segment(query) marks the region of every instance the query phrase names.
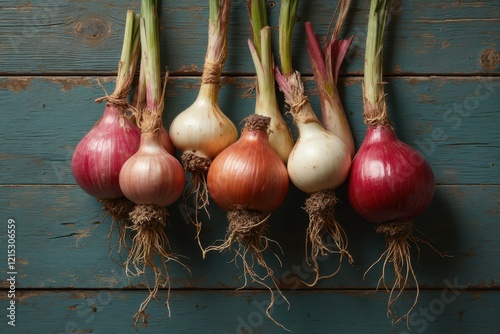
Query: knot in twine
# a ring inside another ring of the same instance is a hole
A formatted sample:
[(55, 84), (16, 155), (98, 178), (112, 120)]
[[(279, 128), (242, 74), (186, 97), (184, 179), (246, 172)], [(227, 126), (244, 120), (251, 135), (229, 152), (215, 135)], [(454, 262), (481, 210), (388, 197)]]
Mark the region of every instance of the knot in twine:
[(202, 77), (201, 79), (203, 84), (216, 84), (220, 85), (221, 83), (220, 76), (221, 78), (222, 71), (222, 67), (219, 63), (209, 61), (205, 61), (205, 63), (203, 67), (203, 72)]
[(121, 94), (116, 94), (114, 93), (110, 95), (108, 93), (101, 83), (98, 79), (98, 84), (104, 92), (105, 96), (95, 99), (95, 102), (100, 103), (106, 100), (106, 105), (114, 107), (123, 109), (125, 110), (130, 108), (130, 106), (128, 102), (127, 101), (127, 97), (130, 91), (130, 88), (126, 90), (121, 92)]

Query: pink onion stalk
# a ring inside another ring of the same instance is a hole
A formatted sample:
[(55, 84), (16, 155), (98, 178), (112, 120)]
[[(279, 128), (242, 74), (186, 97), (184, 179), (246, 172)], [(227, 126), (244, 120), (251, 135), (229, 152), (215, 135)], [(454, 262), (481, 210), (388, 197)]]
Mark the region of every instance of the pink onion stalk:
[[(388, 116), (382, 77), (382, 55), (384, 32), (388, 9), (388, 0), (372, 0), (369, 17), (367, 38), (363, 89), (364, 105), (364, 120), (368, 127), (365, 138), (352, 163), (348, 186), (348, 197), (353, 208), (363, 217), (376, 225), (377, 232), (385, 235), (387, 249), (367, 271), (383, 259), (382, 275), (380, 281), (389, 293), (387, 311), (394, 323), (404, 319), (409, 320), (409, 314), (418, 301), (419, 289), (418, 281), (411, 262), (410, 249), (410, 242), (423, 241), (413, 236), (413, 220), (428, 207), (432, 200), (435, 188), (435, 180), (431, 167), (417, 151), (397, 138)], [(415, 285), (416, 293), (414, 301), (409, 310), (400, 315), (395, 304), (411, 279)], [(390, 262), (394, 268), (394, 281), (390, 285), (386, 280), (386, 267)]]

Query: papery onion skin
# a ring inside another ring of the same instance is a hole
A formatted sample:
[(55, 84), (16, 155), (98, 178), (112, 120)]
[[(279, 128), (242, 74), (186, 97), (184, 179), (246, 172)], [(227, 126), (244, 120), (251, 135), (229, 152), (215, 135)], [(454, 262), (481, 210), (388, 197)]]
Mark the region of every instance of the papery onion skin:
[(435, 179), (431, 167), (418, 151), (398, 139), (390, 125), (379, 125), (372, 127), (368, 127), (365, 139), (355, 157), (352, 164), (348, 184), (348, 198), (353, 208), (364, 218), (376, 224), (401, 220), (412, 220), (428, 207), (432, 200), (435, 190)]
[(161, 134), (160, 134), (162, 146), (166, 149), (166, 151), (172, 155), (174, 155), (176, 149), (171, 140), (169, 134), (165, 128), (163, 126), (161, 129)]
[(124, 163), (138, 150), (140, 141), (140, 130), (124, 114), (122, 109), (118, 107), (107, 105), (101, 118), (88, 133), (84, 136), (75, 149), (72, 158), (72, 170), (75, 180), (82, 189), (89, 194), (99, 199), (115, 199), (124, 196), (119, 185), (119, 177), (120, 171)]
[(324, 190), (334, 189), (344, 182), (348, 175), (351, 163), (351, 159), (349, 151), (340, 138), (328, 132), (316, 121), (306, 123), (296, 122), (299, 128), (300, 136), (290, 155), (287, 168), (291, 180), (297, 188), (307, 193), (312, 193)]
[(147, 205), (168, 206), (177, 200), (182, 194), (185, 182), (184, 171), (179, 161), (165, 150), (157, 132), (146, 132), (141, 135), (141, 143), (139, 149), (123, 166), (120, 176), (120, 186), (125, 196), (134, 203), (140, 205)]
[(261, 130), (250, 130), (244, 129), (239, 140), (218, 155), (213, 161), (208, 174), (208, 185), (209, 191), (215, 203), (225, 211), (229, 211), (241, 208), (267, 213), (274, 211), (280, 206), (284, 199), (288, 190), (289, 181), (286, 167), (278, 155), (274, 152), (269, 143), (268, 134)]
[(212, 159), (224, 149), (237, 140), (238, 133), (236, 128), (229, 118), (223, 114), (218, 104), (218, 88), (211, 84), (202, 84), (200, 91), (196, 99), (192, 105), (175, 117), (170, 126), (169, 132), (170, 138), (174, 146), (182, 152), (192, 151), (199, 155)]

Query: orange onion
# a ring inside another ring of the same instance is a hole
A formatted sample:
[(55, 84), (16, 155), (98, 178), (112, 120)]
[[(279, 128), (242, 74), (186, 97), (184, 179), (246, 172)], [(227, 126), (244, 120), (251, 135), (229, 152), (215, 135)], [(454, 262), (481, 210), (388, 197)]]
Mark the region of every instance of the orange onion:
[[(271, 296), (271, 302), (266, 311), (268, 317), (272, 319), (269, 312), (274, 304), (274, 295), (272, 289), (264, 280), (269, 277), (277, 291), (281, 294), (272, 270), (267, 264), (263, 255), (269, 248), (269, 244), (274, 241), (265, 236), (270, 214), (280, 206), (287, 194), (289, 183), (288, 175), (285, 165), (279, 156), (272, 148), (269, 142), (268, 128), (272, 118), (255, 114), (246, 118), (246, 123), (239, 140), (220, 153), (213, 161), (208, 174), (207, 185), (212, 198), (217, 205), (226, 211), (229, 223), (226, 239), (221, 245), (211, 246), (204, 250), (204, 255), (211, 250), (223, 251), (232, 248), (235, 243), (235, 265), (239, 257), (243, 264), (243, 274), (247, 283), (247, 275), (255, 282), (269, 289)], [(263, 279), (253, 268), (256, 263), (266, 270), (267, 274)]]

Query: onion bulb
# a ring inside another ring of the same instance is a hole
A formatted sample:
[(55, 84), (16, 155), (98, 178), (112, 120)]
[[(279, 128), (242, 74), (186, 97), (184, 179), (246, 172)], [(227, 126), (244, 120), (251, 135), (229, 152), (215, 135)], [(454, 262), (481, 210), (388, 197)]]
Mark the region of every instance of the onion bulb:
[[(155, 297), (160, 287), (170, 287), (167, 265), (169, 261), (177, 262), (182, 265), (177, 255), (171, 253), (170, 244), (165, 232), (167, 224), (167, 207), (179, 198), (182, 194), (185, 182), (184, 171), (179, 161), (164, 149), (161, 140), (162, 118), (165, 86), (161, 87), (159, 44), (159, 34), (156, 1), (142, 0), (140, 27), (142, 56), (141, 61), (144, 71), (146, 87), (146, 102), (143, 109), (138, 112), (136, 118), (142, 132), (140, 145), (138, 151), (126, 161), (121, 170), (119, 178), (120, 187), (126, 197), (135, 204), (135, 208), (130, 214), (130, 219), (132, 223), (131, 230), (134, 234), (132, 245), (125, 263), (127, 275), (138, 276), (145, 276), (147, 271), (151, 270), (154, 275), (154, 283), (147, 298), (140, 306), (138, 312), (134, 315), (135, 325), (142, 318), (145, 323), (145, 311), (149, 302)], [(170, 315), (168, 296), (166, 304)]]
[[(410, 249), (410, 242), (427, 242), (413, 236), (413, 219), (428, 207), (432, 200), (435, 189), (435, 180), (431, 167), (418, 152), (398, 139), (391, 125), (387, 112), (382, 74), (382, 52), (385, 26), (388, 10), (387, 0), (372, 0), (370, 11), (366, 48), (363, 90), (364, 104), (364, 120), (368, 127), (365, 138), (352, 163), (348, 185), (348, 197), (352, 206), (361, 216), (375, 224), (377, 233), (384, 234), (386, 241), (386, 249), (375, 263), (368, 268), (367, 272), (383, 259), (382, 275), (380, 281), (389, 293), (387, 308), (388, 315), (396, 322), (406, 318), (408, 324), (409, 314), (418, 302), (419, 289), (418, 282), (411, 262)], [(410, 280), (414, 281), (416, 294), (413, 304), (401, 317), (395, 304)], [(393, 264), (395, 275), (392, 284), (386, 282), (386, 267), (389, 263)]]
[[(293, 69), (291, 59), (291, 37), (297, 13), (297, 0), (292, 0), (282, 1), (280, 15), (280, 47), (282, 74), (276, 67), (276, 78), (279, 86), (285, 96), (285, 102), (290, 106), (290, 112), (299, 131), (299, 136), (289, 156), (287, 167), (289, 176), (295, 187), (310, 195), (306, 201), (305, 209), (309, 216), (309, 223), (306, 233), (306, 262), (316, 274), (313, 283), (303, 282), (309, 286), (314, 286), (320, 279), (332, 277), (339, 272), (344, 256), (350, 263), (354, 262), (347, 249), (348, 244), (346, 232), (334, 217), (334, 207), (337, 202), (337, 198), (334, 190), (346, 180), (351, 163), (351, 154), (348, 148), (341, 138), (323, 128), (313, 110), (308, 98), (304, 92), (304, 88), (299, 72)], [(318, 256), (327, 256), (334, 253), (339, 255), (339, 264), (336, 271), (327, 275), (320, 275)], [(345, 122), (340, 127), (349, 127), (349, 123)], [(328, 238), (332, 239), (335, 244), (333, 248)], [(350, 134), (350, 129), (341, 131)]]
[[(227, 216), (229, 224), (225, 241), (220, 245), (207, 247), (203, 255), (212, 250), (221, 251), (232, 248), (236, 244), (236, 256), (243, 262), (243, 274), (247, 283), (247, 275), (255, 282), (267, 288), (271, 293), (271, 302), (266, 311), (267, 315), (272, 319), (269, 312), (274, 303), (274, 295), (272, 289), (264, 280), (269, 277), (278, 291), (277, 281), (263, 256), (265, 251), (269, 249), (269, 244), (274, 241), (265, 236), (270, 214), (280, 206), (284, 199), (288, 190), (289, 181), (285, 165), (271, 147), (268, 138), (269, 117), (254, 114), (247, 117), (245, 126), (238, 141), (227, 148), (215, 158), (208, 173), (208, 187), (212, 198), (219, 207), (228, 212)], [(267, 274), (263, 279), (253, 268), (256, 263), (266, 270)]]
[(218, 96), (221, 85), (221, 75), (228, 54), (227, 45), (227, 31), (231, 0), (219, 0), (217, 1), (209, 1), (209, 12), (208, 43), (201, 81), (201, 86), (197, 98), (188, 108), (175, 117), (170, 126), (169, 135), (175, 147), (183, 153), (181, 159), (185, 170), (189, 175), (186, 199), (194, 195), (195, 215), (194, 223), (197, 231), (196, 237), (199, 247), (203, 250), (200, 238), (202, 225), (198, 218), (198, 210), (205, 209), (209, 203), (209, 198), (206, 177), (212, 161), (220, 152), (237, 140), (238, 134), (236, 127), (228, 117), (219, 109)]

